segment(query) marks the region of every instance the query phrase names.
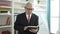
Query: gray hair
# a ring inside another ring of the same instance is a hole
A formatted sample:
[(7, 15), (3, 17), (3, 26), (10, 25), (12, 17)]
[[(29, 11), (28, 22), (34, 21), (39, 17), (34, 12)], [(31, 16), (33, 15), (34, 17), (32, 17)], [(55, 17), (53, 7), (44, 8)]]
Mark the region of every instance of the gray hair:
[(29, 4), (31, 4), (33, 8), (33, 3), (31, 2), (27, 2), (27, 5), (26, 3), (25, 7)]
[(31, 4), (33, 3), (29, 2), (25, 5)]

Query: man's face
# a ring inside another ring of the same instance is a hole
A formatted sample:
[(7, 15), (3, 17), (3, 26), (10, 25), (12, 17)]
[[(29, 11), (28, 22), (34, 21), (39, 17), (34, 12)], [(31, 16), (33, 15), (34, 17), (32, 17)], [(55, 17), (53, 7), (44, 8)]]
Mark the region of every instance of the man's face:
[(31, 14), (33, 9), (32, 6), (32, 4), (28, 4), (27, 6), (26, 4), (25, 11), (27, 14)]

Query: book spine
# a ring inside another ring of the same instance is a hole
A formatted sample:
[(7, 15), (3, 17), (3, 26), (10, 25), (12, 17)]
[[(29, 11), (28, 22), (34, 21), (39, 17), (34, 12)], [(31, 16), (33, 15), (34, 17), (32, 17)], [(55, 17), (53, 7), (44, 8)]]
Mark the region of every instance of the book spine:
[(4, 25), (9, 25), (10, 23), (10, 17), (8, 17), (6, 21), (6, 24)]
[(0, 4), (0, 6), (10, 6), (7, 4)]

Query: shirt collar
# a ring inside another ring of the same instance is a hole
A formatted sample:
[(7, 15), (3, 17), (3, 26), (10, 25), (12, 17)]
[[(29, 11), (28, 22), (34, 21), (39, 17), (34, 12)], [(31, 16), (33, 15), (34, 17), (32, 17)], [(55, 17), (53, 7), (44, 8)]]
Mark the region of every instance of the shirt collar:
[[(27, 20), (28, 18), (28, 14), (26, 14)], [(33, 14), (30, 14), (30, 19), (32, 15)]]

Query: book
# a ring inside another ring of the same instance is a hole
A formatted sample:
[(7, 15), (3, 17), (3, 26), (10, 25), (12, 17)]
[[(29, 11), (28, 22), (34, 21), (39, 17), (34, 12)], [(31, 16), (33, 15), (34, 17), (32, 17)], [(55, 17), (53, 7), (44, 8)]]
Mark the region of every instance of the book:
[(11, 9), (9, 8), (0, 8), (0, 11), (11, 11)]
[(0, 19), (1, 19), (0, 24), (0, 26), (3, 26), (10, 25), (11, 19), (11, 18), (12, 17), (8, 16), (4, 18), (2, 16)]
[(38, 26), (27, 26), (29, 30), (30, 29), (38, 29)]
[(2, 3), (4, 4), (0, 4), (0, 6), (8, 6), (10, 5), (6, 4)]
[(6, 25), (9, 25), (11, 20), (10, 21), (10, 17), (7, 17), (6, 22), (5, 26)]
[(8, 30), (4, 31), (2, 31), (2, 34), (10, 34), (12, 33)]
[(10, 14), (10, 11), (0, 11), (0, 14)]
[(0, 11), (0, 13), (8, 13), (8, 11)]

